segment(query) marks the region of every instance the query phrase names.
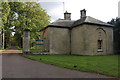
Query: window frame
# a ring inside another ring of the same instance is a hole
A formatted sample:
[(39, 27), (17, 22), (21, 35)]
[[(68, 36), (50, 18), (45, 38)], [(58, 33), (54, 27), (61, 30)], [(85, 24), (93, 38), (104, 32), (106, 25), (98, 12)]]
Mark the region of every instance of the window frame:
[(97, 40), (98, 49), (96, 50), (99, 52), (103, 52), (103, 40)]

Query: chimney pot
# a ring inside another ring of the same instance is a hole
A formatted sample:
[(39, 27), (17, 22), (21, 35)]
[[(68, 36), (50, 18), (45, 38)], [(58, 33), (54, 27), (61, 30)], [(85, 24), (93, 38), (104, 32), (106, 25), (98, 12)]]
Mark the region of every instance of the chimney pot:
[(71, 13), (68, 13), (67, 10), (64, 14), (64, 19), (67, 20), (71, 20)]
[(81, 18), (86, 17), (86, 10), (84, 9), (80, 11), (81, 13)]

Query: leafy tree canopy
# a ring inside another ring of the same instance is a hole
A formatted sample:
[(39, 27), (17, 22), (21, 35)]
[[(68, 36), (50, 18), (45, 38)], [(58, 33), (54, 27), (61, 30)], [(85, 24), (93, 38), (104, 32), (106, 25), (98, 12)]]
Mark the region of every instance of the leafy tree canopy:
[(2, 27), (4, 28), (4, 32), (6, 36), (5, 37), (7, 38), (5, 38), (7, 43), (6, 45), (8, 44), (10, 39), (6, 39), (8, 38), (10, 38), (11, 32), (15, 32), (14, 38), (14, 42), (15, 40), (18, 44), (16, 45), (20, 46), (22, 43), (22, 41), (20, 41), (22, 38), (24, 29), (29, 29), (31, 32), (31, 43), (33, 43), (38, 39), (40, 34), (39, 33), (38, 31), (42, 28), (46, 26), (50, 23), (50, 18), (47, 13), (45, 9), (41, 8), (40, 4), (36, 2), (1, 2), (2, 6), (2, 25), (3, 23)]
[(113, 27), (113, 31), (114, 41), (114, 52), (115, 54), (119, 54), (120, 52), (120, 18), (115, 18), (117, 19), (113, 19), (109, 22), (108, 23), (116, 26)]

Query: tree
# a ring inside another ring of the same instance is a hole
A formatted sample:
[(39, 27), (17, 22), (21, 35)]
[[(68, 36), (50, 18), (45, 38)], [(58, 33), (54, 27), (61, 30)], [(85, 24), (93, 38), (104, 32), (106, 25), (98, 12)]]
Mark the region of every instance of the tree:
[[(8, 36), (9, 32), (7, 29), (9, 27), (7, 26), (8, 20), (8, 16), (10, 12), (10, 7), (8, 3), (9, 2), (0, 2), (1, 6), (0, 5), (1, 10), (0, 17), (1, 18), (0, 21), (0, 31), (2, 31), (5, 35), (6, 36)], [(6, 40), (4, 42), (4, 39), (3, 37), (3, 47), (4, 45), (4, 43), (6, 41), (8, 40)], [(5, 40), (7, 38), (5, 36)], [(2, 39), (2, 38), (1, 37), (1, 39)]]
[[(10, 9), (10, 11), (7, 18), (9, 20), (6, 20), (6, 23), (4, 25), (5, 32), (7, 32), (5, 37), (6, 37), (5, 41), (6, 41), (7, 44), (5, 45), (9, 46), (8, 42), (9, 43), (13, 43), (9, 41), (11, 41), (10, 39), (7, 39), (10, 38), (11, 35), (9, 35), (13, 32), (15, 32), (14, 39), (12, 40), (13, 41), (18, 44), (15, 44), (20, 47), (22, 47), (22, 41), (23, 33), (24, 29), (29, 29), (31, 32), (31, 44), (35, 42), (37, 38), (38, 40), (39, 36), (39, 32), (38, 31), (42, 28), (48, 25), (50, 23), (49, 19), (50, 20), (48, 15), (46, 11), (45, 10), (41, 8), (40, 4), (35, 2), (7, 2), (8, 5)], [(7, 10), (4, 9), (6, 12), (8, 9)]]
[(115, 54), (116, 54), (120, 53), (120, 18), (115, 18), (117, 19), (113, 19), (109, 22), (107, 23), (114, 25), (115, 25), (113, 29), (113, 31), (114, 35), (113, 33), (114, 39), (114, 50)]
[[(42, 28), (48, 25), (49, 23), (49, 17), (46, 12), (46, 11), (39, 6), (41, 5), (35, 2), (26, 2), (26, 4), (25, 2), (22, 8), (22, 9), (17, 12), (18, 13), (18, 17), (15, 23), (16, 23), (17, 26), (15, 27), (16, 31), (16, 33), (21, 34), (22, 34), (24, 29), (29, 29), (31, 32), (31, 44), (35, 42), (36, 40), (36, 38), (37, 40), (39, 36), (39, 32), (38, 31)], [(16, 10), (18, 10), (17, 8)], [(22, 38), (22, 35), (21, 36)]]
[(10, 13), (10, 7), (8, 3), (9, 2), (0, 2), (1, 6), (0, 5), (1, 11), (0, 15), (1, 13), (0, 17), (1, 15), (2, 20), (1, 23), (2, 23), (1, 27), (3, 28), (7, 22), (9, 13)]

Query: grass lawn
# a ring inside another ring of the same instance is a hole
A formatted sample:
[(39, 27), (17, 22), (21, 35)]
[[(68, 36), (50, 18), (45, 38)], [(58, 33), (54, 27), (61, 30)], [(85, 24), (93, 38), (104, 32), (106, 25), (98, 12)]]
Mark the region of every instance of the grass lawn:
[(34, 49), (30, 49), (30, 52), (35, 53), (41, 52), (39, 51), (41, 50)]
[(116, 55), (100, 56), (85, 56), (69, 55), (22, 55), (25, 57), (35, 60), (43, 62), (54, 65), (62, 67), (76, 70), (85, 71), (98, 73), (107, 75), (112, 76), (118, 77), (119, 76), (120, 78), (120, 73), (118, 76), (118, 57), (120, 57), (120, 55)]

